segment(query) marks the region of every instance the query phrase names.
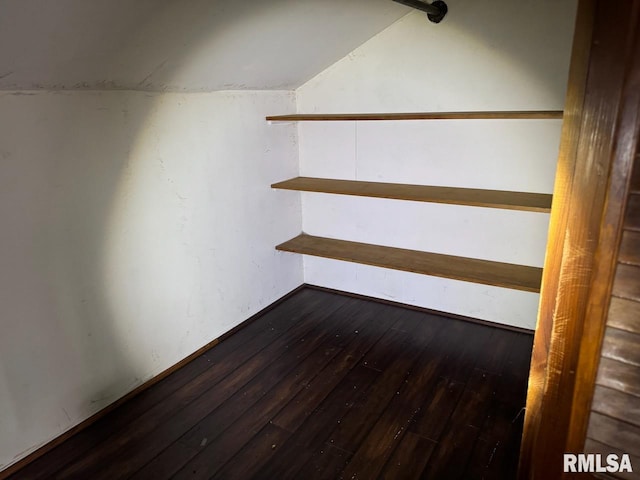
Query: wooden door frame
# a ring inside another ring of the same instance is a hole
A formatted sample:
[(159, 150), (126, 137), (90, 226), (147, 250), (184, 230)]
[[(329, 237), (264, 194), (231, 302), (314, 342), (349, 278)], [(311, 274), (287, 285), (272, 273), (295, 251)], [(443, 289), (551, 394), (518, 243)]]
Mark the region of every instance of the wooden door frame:
[(638, 21), (639, 0), (625, 0), (614, 3), (601, 0), (580, 0), (578, 10), (551, 218), (529, 382), (519, 473), (521, 479), (546, 479), (562, 478), (562, 453), (582, 451), (584, 443), (612, 283), (617, 241), (619, 240), (625, 190), (630, 177), (631, 153), (637, 142), (638, 97), (633, 95), (623, 97)]

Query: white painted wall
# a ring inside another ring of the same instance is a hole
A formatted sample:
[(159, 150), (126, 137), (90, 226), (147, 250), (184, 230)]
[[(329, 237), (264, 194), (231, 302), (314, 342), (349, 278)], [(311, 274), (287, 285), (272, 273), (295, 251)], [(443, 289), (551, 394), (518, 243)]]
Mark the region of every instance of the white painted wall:
[[(296, 90), (299, 112), (371, 112), (563, 109), (576, 1), (449, 0), (449, 16), (439, 25), (430, 24), (419, 11), (408, 15)], [(557, 120), (536, 121), (443, 121), (299, 123), (300, 172), (306, 176), (541, 192), (552, 193), (561, 122)], [(543, 265), (548, 223), (548, 214), (302, 193), (303, 229), (308, 234), (535, 266)], [(534, 328), (539, 295), (535, 294), (311, 257), (304, 257), (305, 282), (527, 328)]]
[(292, 92), (229, 92), (194, 94), (151, 94), (130, 92), (0, 93), (0, 290), (0, 470), (42, 445), (201, 347), (302, 283), (301, 258), (277, 254), (273, 246), (301, 230), (300, 199), (276, 194), (268, 187), (272, 182), (298, 174), (296, 127), (270, 128), (263, 119), (266, 114), (290, 112), (296, 108)]
[(406, 14), (410, 9), (389, 0), (43, 0), (0, 0), (0, 89), (127, 89), (153, 91), (206, 91), (248, 89), (289, 89), (297, 87)]

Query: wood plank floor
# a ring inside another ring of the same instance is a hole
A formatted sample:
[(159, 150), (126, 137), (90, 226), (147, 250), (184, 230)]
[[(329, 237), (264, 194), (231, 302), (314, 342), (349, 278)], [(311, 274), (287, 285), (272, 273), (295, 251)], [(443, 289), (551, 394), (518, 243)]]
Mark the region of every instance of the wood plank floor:
[(532, 336), (323, 291), (305, 288), (176, 372), (15, 474), (11, 479), (213, 479), (477, 479), (515, 479)]

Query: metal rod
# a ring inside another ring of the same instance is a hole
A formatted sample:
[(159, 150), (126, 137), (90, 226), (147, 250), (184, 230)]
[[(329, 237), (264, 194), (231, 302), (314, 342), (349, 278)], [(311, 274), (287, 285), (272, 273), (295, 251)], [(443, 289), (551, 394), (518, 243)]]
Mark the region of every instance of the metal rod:
[(405, 5), (425, 12), (431, 14), (440, 14), (440, 9), (433, 5), (423, 2), (419, 0), (393, 0), (400, 3)]
[(393, 0), (396, 2), (422, 11), (426, 12), (430, 21), (434, 23), (439, 23), (443, 19), (447, 12), (448, 8), (445, 2), (440, 0), (437, 0), (430, 4), (419, 0)]

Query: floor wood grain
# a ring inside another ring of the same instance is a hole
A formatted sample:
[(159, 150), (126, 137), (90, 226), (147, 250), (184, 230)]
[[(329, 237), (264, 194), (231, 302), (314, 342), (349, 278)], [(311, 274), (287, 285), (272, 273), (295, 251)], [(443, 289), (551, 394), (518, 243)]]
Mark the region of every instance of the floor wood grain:
[(13, 475), (10, 479), (168, 479), (195, 478), (208, 479), (465, 478), (515, 478), (532, 336), (343, 295), (305, 288), (181, 369)]

